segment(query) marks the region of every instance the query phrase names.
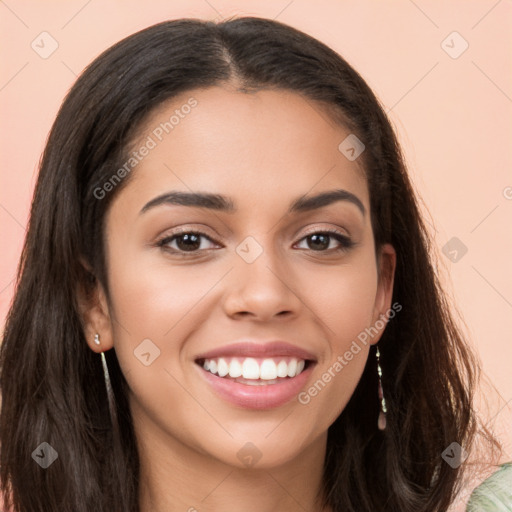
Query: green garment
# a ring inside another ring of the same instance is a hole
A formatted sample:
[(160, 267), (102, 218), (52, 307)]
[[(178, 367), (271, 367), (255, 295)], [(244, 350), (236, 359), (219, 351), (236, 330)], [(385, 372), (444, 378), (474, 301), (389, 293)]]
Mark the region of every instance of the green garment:
[(512, 512), (512, 462), (504, 464), (499, 469), (477, 487), (472, 493), (465, 512)]

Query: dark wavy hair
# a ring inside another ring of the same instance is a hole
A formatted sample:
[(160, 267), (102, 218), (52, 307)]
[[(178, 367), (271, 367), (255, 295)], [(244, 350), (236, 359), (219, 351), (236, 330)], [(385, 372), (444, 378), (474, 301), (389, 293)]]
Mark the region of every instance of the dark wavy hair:
[[(334, 120), (359, 138), (367, 148), (360, 157), (370, 193), (372, 225), (376, 249), (390, 242), (398, 253), (393, 298), (403, 309), (390, 321), (380, 341), (383, 382), (388, 409), (386, 431), (376, 429), (379, 407), (375, 358), (370, 357), (354, 393), (344, 410), (329, 428), (321, 499), (337, 512), (445, 512), (458, 490), (464, 466), (453, 468), (442, 460), (442, 452), (454, 441), (470, 450), (479, 425), (472, 400), (480, 366), (457, 326), (432, 265), (432, 245), (394, 132), (377, 98), (359, 74), (336, 52), (295, 28), (267, 19), (243, 16), (218, 23), (190, 18), (163, 22), (133, 34), (103, 52), (84, 71), (66, 96), (51, 130), (41, 162), (31, 209), (29, 226), (20, 262), (14, 299), (7, 318), (1, 352), (0, 484), (7, 503), (17, 512), (137, 512), (139, 459), (127, 397), (128, 388), (113, 349), (107, 352), (119, 425), (112, 425), (100, 358), (86, 343), (76, 290), (101, 283), (108, 294), (104, 239), (104, 217), (110, 203), (132, 177), (128, 176), (100, 201), (93, 192), (120, 168), (146, 117), (162, 103), (185, 91), (229, 84), (243, 93), (267, 89), (293, 91), (326, 107)], [(58, 452), (59, 458), (45, 471), (30, 458), (33, 450), (45, 440)]]

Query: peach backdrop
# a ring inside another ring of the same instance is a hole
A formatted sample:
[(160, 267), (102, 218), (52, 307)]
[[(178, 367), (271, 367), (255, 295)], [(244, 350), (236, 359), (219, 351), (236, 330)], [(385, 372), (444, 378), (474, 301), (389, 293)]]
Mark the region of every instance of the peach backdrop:
[(360, 72), (384, 104), (399, 134), (414, 182), (428, 209), (427, 217), (439, 252), (438, 270), (465, 320), (468, 335), (478, 350), (489, 382), (483, 390), (489, 402), (487, 416), (505, 441), (505, 458), (512, 459), (512, 342), (509, 323), (512, 318), (512, 150), (512, 112), (511, 39), (512, 4), (511, 0), (451, 1), (400, 0), (395, 2), (326, 0), (234, 1), (223, 0), (161, 1), (106, 0), (36, 1), (8, 0), (0, 3), (0, 98), (1, 120), (0, 220), (2, 247), (0, 263), (0, 327), (4, 321), (13, 293), (14, 276), (21, 249), (40, 154), (61, 101), (81, 70), (104, 49), (131, 33), (158, 22), (179, 17), (218, 19), (238, 15), (253, 15), (277, 19), (313, 35), (339, 52)]

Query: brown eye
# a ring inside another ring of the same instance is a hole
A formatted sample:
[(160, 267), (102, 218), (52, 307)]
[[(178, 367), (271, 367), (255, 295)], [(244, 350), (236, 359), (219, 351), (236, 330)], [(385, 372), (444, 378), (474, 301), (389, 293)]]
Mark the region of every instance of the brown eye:
[(199, 249), (201, 244), (201, 236), (196, 234), (190, 233), (192, 234), (187, 234), (179, 235), (175, 237), (177, 245), (177, 247), (181, 250), (189, 251), (193, 251)]
[[(213, 243), (213, 242), (205, 233), (189, 231), (191, 232), (181, 232), (164, 238), (158, 242), (158, 246), (162, 247), (173, 252), (192, 253), (207, 249), (212, 247), (202, 247), (202, 239), (205, 239)], [(175, 247), (171, 246), (175, 241)]]
[[(350, 238), (336, 231), (320, 231), (309, 234), (300, 241), (306, 240), (307, 249), (317, 252), (340, 251), (346, 250), (354, 245)], [(333, 239), (338, 243), (338, 247), (330, 247)]]
[(323, 234), (313, 234), (315, 235), (310, 235), (306, 238), (308, 241), (308, 245), (310, 249), (317, 250), (321, 250), (328, 249), (330, 244), (330, 236)]

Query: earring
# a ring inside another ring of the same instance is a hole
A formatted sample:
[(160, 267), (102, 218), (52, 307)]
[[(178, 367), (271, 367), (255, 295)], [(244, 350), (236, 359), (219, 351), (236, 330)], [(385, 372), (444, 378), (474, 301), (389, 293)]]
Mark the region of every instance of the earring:
[[(122, 444), (121, 437), (120, 427), (118, 422), (118, 418), (116, 410), (116, 404), (107, 363), (104, 351), (101, 351), (101, 357), (107, 394), (109, 411), (112, 427), (113, 437), (112, 439), (114, 452), (118, 461), (122, 461), (117, 466), (117, 471), (119, 482), (125, 482), (127, 479), (125, 467), (127, 463), (126, 458)], [(99, 334), (95, 334), (94, 343), (100, 345)], [(126, 503), (124, 504), (123, 510), (127, 510)]]
[(386, 415), (387, 409), (386, 404), (383, 393), (382, 380), (382, 370), (380, 364), (380, 352), (378, 346), (376, 348), (377, 369), (378, 377), (378, 394), (381, 405), (381, 408), (378, 419), (378, 426), (379, 430), (386, 430)]
[[(104, 375), (105, 384), (107, 393), (109, 409), (111, 420), (114, 428), (117, 428), (117, 415), (116, 411), (115, 400), (112, 388), (110, 376), (106, 359), (104, 351), (101, 352), (101, 357)], [(95, 333), (94, 342), (96, 345), (100, 345), (99, 334)]]

